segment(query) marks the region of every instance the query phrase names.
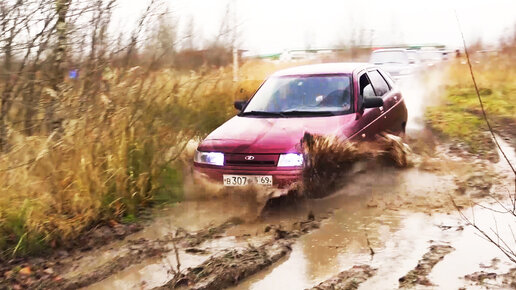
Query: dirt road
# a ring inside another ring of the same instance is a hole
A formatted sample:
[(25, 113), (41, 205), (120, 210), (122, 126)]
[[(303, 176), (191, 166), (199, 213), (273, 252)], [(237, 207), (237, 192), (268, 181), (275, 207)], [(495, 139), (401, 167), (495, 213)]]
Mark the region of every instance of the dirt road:
[[(92, 251), (76, 254), (62, 260), (54, 268), (60, 278), (46, 286), (63, 288), (112, 289), (152, 289), (156, 287), (174, 288), (214, 289), (231, 286), (237, 289), (330, 289), (337, 286), (368, 289), (379, 289), (435, 287), (457, 288), (464, 287), (510, 287), (511, 279), (508, 274), (514, 266), (493, 246), (481, 238), (459, 215), (451, 202), (452, 197), (469, 218), (474, 213), (476, 221), (486, 227), (492, 227), (495, 219), (501, 236), (506, 238), (510, 232), (508, 227), (513, 221), (511, 217), (477, 206), (471, 207), (471, 200), (490, 207), (500, 207), (491, 201), (487, 194), (502, 191), (512, 180), (499, 174), (504, 168), (502, 163), (493, 165), (488, 162), (468, 160), (449, 155), (443, 144), (434, 158), (423, 158), (413, 168), (401, 169), (386, 167), (357, 174), (356, 181), (341, 188), (334, 195), (321, 199), (277, 199), (269, 202), (259, 216), (255, 214), (262, 205), (250, 195), (229, 195), (224, 197), (189, 200), (172, 207), (160, 210), (157, 217), (139, 232), (128, 236), (124, 240), (111, 243)], [(504, 143), (507, 149), (514, 150)]]

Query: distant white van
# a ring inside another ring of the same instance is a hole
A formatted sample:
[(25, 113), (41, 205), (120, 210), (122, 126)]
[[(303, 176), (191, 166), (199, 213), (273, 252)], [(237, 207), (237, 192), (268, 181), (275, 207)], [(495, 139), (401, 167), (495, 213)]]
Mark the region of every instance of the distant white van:
[(380, 49), (373, 51), (370, 57), (370, 63), (380, 67), (386, 71), (396, 80), (412, 75), (421, 69), (421, 64), (417, 52), (413, 50), (409, 50), (401, 48), (392, 48), (390, 49)]

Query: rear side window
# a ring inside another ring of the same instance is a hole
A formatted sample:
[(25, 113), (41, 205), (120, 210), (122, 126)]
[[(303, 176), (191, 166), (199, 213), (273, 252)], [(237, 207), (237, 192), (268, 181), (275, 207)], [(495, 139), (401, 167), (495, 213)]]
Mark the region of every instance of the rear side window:
[(391, 89), (395, 86), (394, 82), (390, 76), (389, 74), (384, 71), (380, 69), (378, 70), (383, 77), (387, 82), (389, 85), (390, 89)]
[(390, 89), (388, 85), (384, 79), (377, 70), (372, 70), (367, 73), (376, 93), (376, 96), (382, 96), (387, 93)]

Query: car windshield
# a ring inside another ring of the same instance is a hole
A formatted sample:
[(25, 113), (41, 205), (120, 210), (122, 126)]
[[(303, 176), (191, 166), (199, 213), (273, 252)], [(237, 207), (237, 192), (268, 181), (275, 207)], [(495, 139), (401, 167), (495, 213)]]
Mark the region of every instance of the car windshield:
[(345, 114), (351, 112), (351, 102), (350, 77), (347, 75), (316, 75), (314, 76), (288, 76), (272, 77), (267, 80), (256, 93), (242, 113), (242, 115), (261, 115), (273, 116), (274, 113), (280, 116), (292, 116), (299, 115), (303, 116), (312, 115), (328, 115)]
[(370, 63), (379, 64), (386, 64), (390, 63), (397, 64), (405, 64), (408, 62), (407, 55), (402, 51), (378, 51), (372, 53)]

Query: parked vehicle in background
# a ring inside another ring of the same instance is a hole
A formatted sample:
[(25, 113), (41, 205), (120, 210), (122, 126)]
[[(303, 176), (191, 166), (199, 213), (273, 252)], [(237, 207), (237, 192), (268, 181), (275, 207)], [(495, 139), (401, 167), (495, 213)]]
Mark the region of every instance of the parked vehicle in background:
[(235, 107), (241, 112), (215, 130), (198, 146), (194, 160), (195, 178), (208, 178), (223, 186), (244, 186), (250, 184), (274, 187), (275, 196), (286, 194), (289, 185), (300, 179), (304, 161), (300, 146), (300, 142), (305, 133), (327, 136), (336, 136), (343, 140), (347, 139), (360, 140), (373, 139), (377, 134), (385, 131), (396, 134), (404, 133), (407, 120), (407, 110), (401, 92), (386, 72), (379, 68), (368, 64), (354, 63), (331, 63), (296, 67), (277, 72), (267, 79), (248, 102), (244, 101), (235, 102)]
[(391, 75), (393, 79), (397, 81), (405, 77), (410, 76), (418, 72), (421, 68), (421, 64), (418, 55), (417, 51), (413, 50), (409, 50), (401, 48), (393, 48), (391, 49), (378, 49), (373, 51), (370, 57), (370, 63), (375, 65), (381, 68), (386, 71)]
[(431, 67), (439, 64), (445, 61), (445, 57), (446, 55), (443, 51), (433, 50), (421, 50), (417, 52), (419, 53), (418, 54), (422, 64), (428, 67)]

